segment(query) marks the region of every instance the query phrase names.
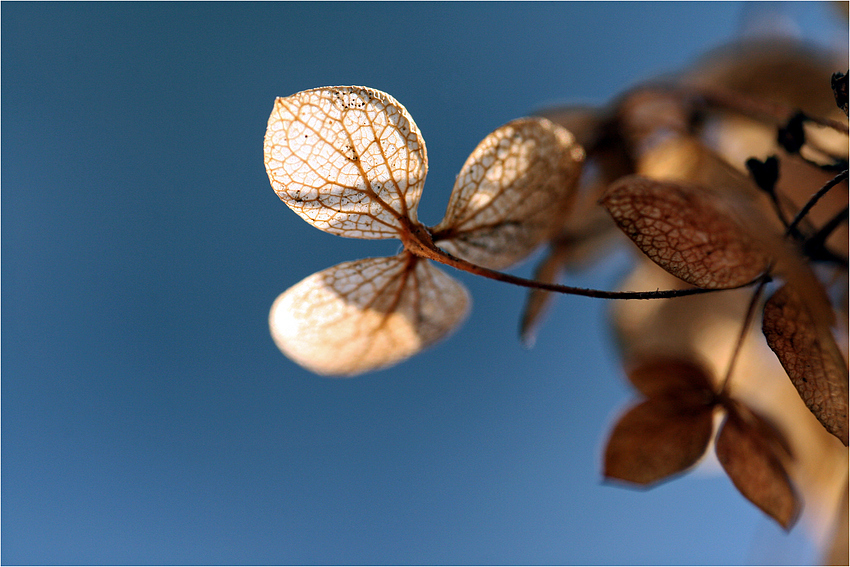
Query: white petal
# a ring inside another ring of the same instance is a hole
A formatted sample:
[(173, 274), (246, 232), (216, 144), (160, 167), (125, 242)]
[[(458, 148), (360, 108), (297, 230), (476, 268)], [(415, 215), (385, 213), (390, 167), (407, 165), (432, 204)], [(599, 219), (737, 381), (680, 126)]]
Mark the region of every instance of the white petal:
[(388, 258), (375, 258), (343, 263), (309, 276), (280, 295), (273, 304), (270, 315), (271, 332), (277, 346), (290, 358), (302, 366), (318, 374), (349, 376), (388, 366), (404, 360), (453, 331), (462, 321), (468, 312), (469, 296), (464, 286), (428, 261), (406, 253)]
[(417, 127), (404, 107), (388, 94), (367, 87), (327, 87), (303, 91), (289, 97), (276, 99), (268, 124), (264, 142), (264, 162), (273, 189), (288, 206), (313, 226), (330, 233), (348, 237), (372, 239), (395, 238), (405, 217), (416, 220), (416, 210), (427, 171), (427, 156), (424, 142)]
[(499, 128), (486, 137), (470, 155), (457, 178), (444, 219), (434, 230), (437, 245), (454, 255), (491, 269), (501, 269), (522, 259), (563, 224), (563, 217), (572, 202), (585, 153), (567, 130), (543, 118), (523, 118), (511, 122)]

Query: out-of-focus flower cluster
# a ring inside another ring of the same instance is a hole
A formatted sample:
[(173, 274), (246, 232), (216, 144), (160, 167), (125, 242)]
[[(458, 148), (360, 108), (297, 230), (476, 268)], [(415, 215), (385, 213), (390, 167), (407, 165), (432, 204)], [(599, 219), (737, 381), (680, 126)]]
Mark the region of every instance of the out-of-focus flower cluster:
[[(563, 273), (582, 269), (621, 246), (635, 250), (636, 264), (622, 289), (647, 290), (686, 287), (731, 287), (770, 274), (752, 287), (660, 301), (622, 301), (612, 304), (612, 322), (626, 373), (644, 400), (623, 415), (611, 434), (606, 455), (607, 477), (647, 485), (689, 468), (707, 449), (705, 414), (714, 416), (718, 458), (740, 491), (786, 527), (793, 523), (798, 504), (831, 561), (847, 564), (847, 459), (848, 193), (846, 173), (795, 223), (795, 217), (815, 193), (848, 167), (847, 115), (836, 101), (830, 79), (837, 71), (847, 71), (847, 54), (838, 56), (789, 41), (738, 43), (718, 50), (680, 74), (635, 88), (606, 108), (558, 108), (540, 114), (570, 129), (587, 153), (577, 203), (537, 270), (538, 280), (556, 282)], [(756, 485), (730, 461), (741, 447), (756, 440), (768, 450), (759, 469), (776, 475), (774, 485), (786, 474), (791, 492), (776, 493)], [(536, 289), (530, 293), (522, 323), (524, 338), (532, 341), (551, 295)], [(668, 429), (684, 420), (692, 424), (688, 434)], [(750, 312), (754, 319), (741, 339)], [(682, 376), (694, 378), (683, 387)]]

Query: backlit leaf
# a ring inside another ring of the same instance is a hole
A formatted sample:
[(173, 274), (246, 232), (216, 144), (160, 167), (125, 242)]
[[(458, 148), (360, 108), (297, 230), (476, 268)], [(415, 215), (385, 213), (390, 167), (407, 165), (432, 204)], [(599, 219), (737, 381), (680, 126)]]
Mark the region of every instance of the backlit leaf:
[(629, 176), (612, 185), (601, 201), (620, 227), (650, 259), (672, 274), (693, 285), (704, 288), (723, 288), (739, 286), (753, 280), (767, 269), (771, 259), (759, 242), (753, 239), (736, 215), (708, 190), (696, 185), (667, 181), (658, 181), (638, 176)]
[(606, 447), (604, 473), (607, 478), (622, 480), (640, 485), (649, 485), (665, 479), (671, 475), (682, 472), (694, 465), (705, 452), (710, 441), (713, 424), (713, 406), (704, 404), (684, 404), (676, 398), (661, 397), (649, 399), (632, 408), (619, 420), (611, 434)]
[(471, 154), (458, 175), (444, 219), (433, 229), (435, 243), (451, 254), (487, 268), (501, 269), (523, 258), (560, 227), (561, 219), (573, 196), (585, 153), (567, 130), (543, 118), (523, 118), (511, 122), (499, 128), (486, 137)]
[(469, 297), (464, 287), (430, 262), (407, 253), (389, 258), (375, 258), (343, 263), (309, 276), (280, 295), (273, 304), (270, 315), (270, 326), (275, 343), (290, 359), (318, 374), (349, 376), (391, 365), (409, 357), (448, 334), (458, 326), (468, 312)]
[(786, 529), (792, 528), (800, 510), (800, 503), (780, 457), (785, 443), (771, 425), (759, 416), (741, 405), (737, 404), (728, 408), (727, 418), (720, 431), (716, 444), (716, 453), (719, 461), (740, 493)]
[(367, 87), (327, 87), (303, 91), (289, 97), (276, 99), (268, 124), (264, 144), (265, 165), (273, 189), (290, 208), (315, 227), (330, 233), (348, 237), (374, 239), (398, 237), (407, 219), (416, 220), (416, 212), (427, 170), (427, 156), (424, 142), (417, 127), (404, 107), (388, 94)]
[(774, 352), (806, 405), (828, 431), (841, 440), (844, 445), (848, 445), (848, 373), (847, 366), (828, 327), (816, 319), (797, 293), (787, 284), (781, 288), (765, 303), (762, 329), (768, 344)]

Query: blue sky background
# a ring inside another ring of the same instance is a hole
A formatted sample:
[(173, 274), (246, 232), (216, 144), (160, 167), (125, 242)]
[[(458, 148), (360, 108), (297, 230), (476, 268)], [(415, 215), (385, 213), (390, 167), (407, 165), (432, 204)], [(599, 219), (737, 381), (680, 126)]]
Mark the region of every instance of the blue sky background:
[[(428, 225), (442, 217), (456, 172), (480, 139), (507, 120), (557, 102), (605, 103), (641, 79), (682, 67), (702, 52), (736, 37), (744, 23), (775, 9), (790, 17), (805, 37), (847, 46), (847, 28), (830, 5), (710, 3), (391, 4), (2, 3), (2, 563), (157, 564), (345, 564), (809, 563), (817, 557), (799, 527), (787, 536), (740, 496), (724, 476), (699, 471), (645, 493), (601, 484), (599, 455), (613, 420), (630, 398), (606, 324), (606, 303), (577, 297), (559, 298), (533, 350), (522, 349), (516, 334), (524, 290), (458, 273), (473, 295), (473, 315), (455, 336), (400, 366), (345, 381), (316, 378), (277, 351), (267, 329), (267, 311), (278, 294), (307, 275), (345, 260), (394, 253), (399, 243), (349, 240), (325, 234), (300, 221), (273, 193), (263, 167), (262, 138), (274, 98), (317, 86), (357, 83), (387, 91), (408, 108), (427, 140), (430, 168), (419, 216)], [(621, 257), (569, 283), (611, 289), (627, 267)], [(533, 260), (512, 271), (528, 276)]]

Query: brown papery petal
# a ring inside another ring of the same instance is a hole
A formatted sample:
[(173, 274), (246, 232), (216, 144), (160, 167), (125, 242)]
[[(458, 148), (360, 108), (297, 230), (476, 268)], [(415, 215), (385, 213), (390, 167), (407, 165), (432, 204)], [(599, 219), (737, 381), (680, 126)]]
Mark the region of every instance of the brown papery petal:
[(711, 402), (712, 377), (704, 365), (694, 360), (667, 356), (653, 357), (631, 365), (628, 376), (633, 385), (646, 396), (651, 398), (666, 395), (704, 394), (706, 402)]
[(847, 366), (828, 327), (818, 323), (798, 294), (787, 284), (781, 288), (765, 303), (762, 329), (768, 344), (774, 352), (806, 405), (828, 431), (841, 440), (844, 445), (848, 445), (848, 373)]
[(705, 452), (711, 437), (713, 407), (708, 405), (680, 405), (678, 400), (664, 398), (648, 399), (632, 408), (620, 418), (609, 438), (605, 453), (604, 474), (607, 478), (621, 480), (640, 485), (650, 485), (689, 468), (696, 463)]
[(716, 453), (719, 461), (740, 493), (774, 519), (787, 530), (792, 527), (798, 516), (800, 508), (800, 503), (784, 467), (777, 453), (781, 444), (778, 440), (770, 437), (767, 433), (771, 428), (763, 419), (745, 408), (739, 407), (731, 407), (719, 434), (716, 445)]
[(755, 279), (768, 268), (770, 258), (714, 193), (699, 186), (684, 183), (654, 180), (638, 176), (629, 176), (615, 183), (601, 200), (618, 225), (650, 259), (672, 274), (693, 285), (704, 288), (725, 288), (743, 285)]
[(502, 269), (515, 263), (526, 256), (561, 227), (563, 216), (573, 198), (585, 153), (567, 130), (543, 118), (522, 118), (504, 125), (487, 136), (471, 154), (459, 173), (443, 221), (432, 229), (435, 243), (449, 253), (476, 264), (493, 269)]

